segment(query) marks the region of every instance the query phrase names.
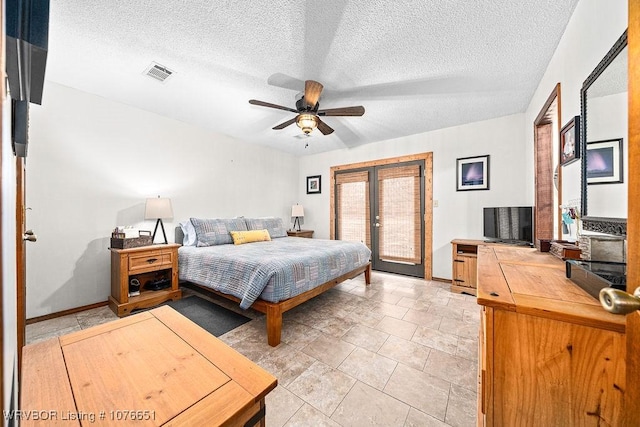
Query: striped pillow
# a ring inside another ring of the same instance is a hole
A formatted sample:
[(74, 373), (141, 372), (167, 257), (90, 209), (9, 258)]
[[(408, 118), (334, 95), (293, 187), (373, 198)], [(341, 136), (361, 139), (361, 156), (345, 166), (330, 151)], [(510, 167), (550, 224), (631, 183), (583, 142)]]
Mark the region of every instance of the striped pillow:
[(233, 243), (231, 236), (230, 231), (246, 231), (247, 227), (243, 218), (225, 219), (205, 219), (191, 218), (190, 220), (194, 227), (196, 232), (196, 246), (202, 247)]
[(270, 217), (272, 218), (245, 218), (247, 230), (259, 230), (266, 229), (268, 232), (271, 238), (287, 237), (286, 229), (283, 222), (282, 218)]

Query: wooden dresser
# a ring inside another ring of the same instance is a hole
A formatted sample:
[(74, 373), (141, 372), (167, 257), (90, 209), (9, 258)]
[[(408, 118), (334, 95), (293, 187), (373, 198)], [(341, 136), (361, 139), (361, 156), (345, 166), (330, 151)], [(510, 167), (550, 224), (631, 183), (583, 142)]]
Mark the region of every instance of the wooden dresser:
[(548, 253), (542, 253), (530, 248), (494, 246), (479, 246), (477, 300), (482, 307), (479, 347), (478, 425), (497, 426), (538, 426), (621, 425), (623, 395), (625, 388), (625, 318), (607, 313), (595, 299), (565, 277), (565, 263)]
[(20, 405), (21, 411), (21, 426), (50, 425), (223, 426), (264, 426), (265, 396), (276, 387), (277, 381), (272, 375), (170, 307), (165, 306), (56, 338), (24, 346), (23, 356)]

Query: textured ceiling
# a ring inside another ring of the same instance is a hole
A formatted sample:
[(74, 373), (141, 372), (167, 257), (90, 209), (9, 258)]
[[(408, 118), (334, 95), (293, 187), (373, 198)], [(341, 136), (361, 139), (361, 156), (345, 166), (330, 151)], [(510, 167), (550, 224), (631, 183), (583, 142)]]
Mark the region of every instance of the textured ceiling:
[[(217, 1), (193, 0), (52, 0), (47, 79), (64, 85), (223, 133), (244, 141), (269, 146), (298, 155), (303, 155), (380, 141), (524, 111), (547, 66), (578, 0), (429, 0), (393, 1), (371, 0), (354, 1), (324, 0)], [(325, 86), (320, 102), (321, 109), (359, 105), (367, 109), (363, 117), (324, 117), (324, 121), (336, 130), (326, 137), (316, 130), (306, 139), (294, 124), (278, 132), (270, 128), (296, 116), (292, 113), (248, 104), (250, 98), (294, 108), (308, 78), (319, 81)], [(142, 74), (153, 61), (176, 72), (163, 84)]]

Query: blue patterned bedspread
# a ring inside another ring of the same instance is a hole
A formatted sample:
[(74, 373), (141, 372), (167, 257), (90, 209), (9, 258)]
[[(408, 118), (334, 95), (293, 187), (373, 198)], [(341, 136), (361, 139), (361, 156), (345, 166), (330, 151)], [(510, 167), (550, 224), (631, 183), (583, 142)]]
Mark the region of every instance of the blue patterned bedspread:
[(293, 237), (284, 237), (265, 242), (258, 242), (240, 245), (227, 244), (207, 247), (184, 246), (179, 249), (179, 279), (206, 286), (241, 299), (240, 308), (247, 309), (259, 297), (264, 300), (276, 303), (300, 294), (368, 263), (372, 252), (362, 243), (333, 240), (312, 239)]

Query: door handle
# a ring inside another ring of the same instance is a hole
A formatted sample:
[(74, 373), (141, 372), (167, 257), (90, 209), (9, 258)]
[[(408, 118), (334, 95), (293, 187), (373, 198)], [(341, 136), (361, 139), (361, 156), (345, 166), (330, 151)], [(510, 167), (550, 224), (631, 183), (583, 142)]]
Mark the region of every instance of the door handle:
[(37, 236), (34, 234), (33, 230), (26, 230), (23, 235), (23, 239), (24, 241), (35, 242), (37, 241)]
[(601, 304), (605, 310), (611, 313), (625, 315), (640, 309), (640, 287), (637, 287), (633, 295), (626, 292), (612, 288), (604, 288), (599, 292), (599, 297)]

